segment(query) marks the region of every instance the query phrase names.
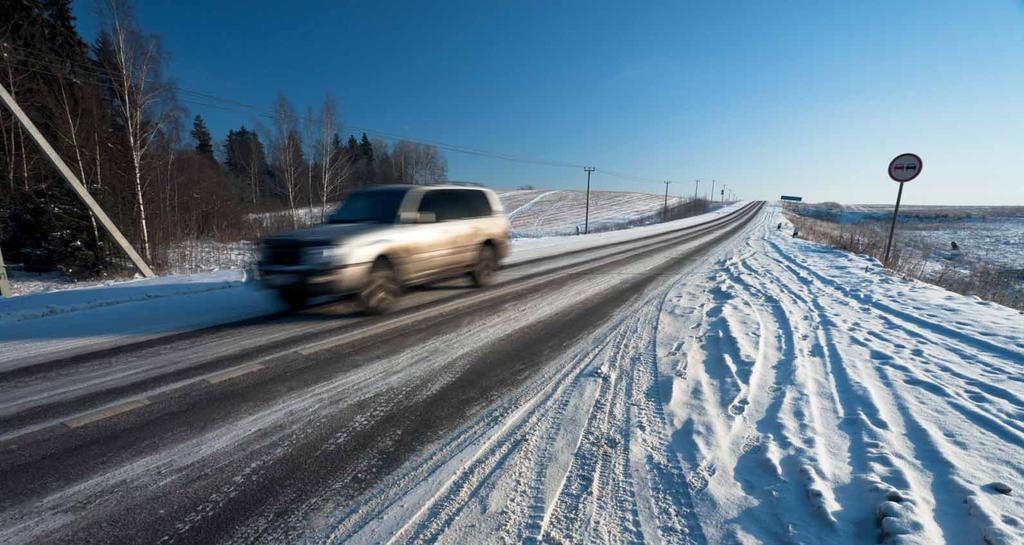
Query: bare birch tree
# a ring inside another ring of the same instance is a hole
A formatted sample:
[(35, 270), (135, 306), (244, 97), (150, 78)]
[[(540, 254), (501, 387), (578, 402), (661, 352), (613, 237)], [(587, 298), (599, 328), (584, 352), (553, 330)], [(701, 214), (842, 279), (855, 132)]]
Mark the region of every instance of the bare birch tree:
[(296, 212), (296, 199), (298, 195), (303, 160), (302, 153), (302, 140), (300, 135), (298, 118), (293, 107), (283, 94), (279, 94), (274, 113), (274, 131), (271, 141), (271, 148), (274, 166), (276, 173), (276, 186), (279, 192), (286, 198), (292, 220), (293, 227), (298, 227)]
[(341, 125), (338, 107), (334, 98), (326, 95), (319, 116), (318, 123), (317, 152), (319, 163), (319, 176), (318, 191), (321, 207), (321, 222), (325, 221), (327, 203), (338, 191), (355, 170), (353, 158), (349, 157), (341, 145), (338, 133), (341, 129)]
[(148, 185), (148, 179), (144, 179), (144, 161), (151, 145), (172, 112), (168, 105), (169, 85), (163, 81), (161, 71), (165, 59), (158, 37), (144, 34), (136, 27), (129, 8), (123, 0), (108, 0), (105, 16), (105, 30), (111, 38), (112, 59), (101, 59), (110, 73), (117, 113), (123, 123), (131, 160), (135, 202), (138, 217), (144, 255), (148, 262), (152, 257), (147, 222), (145, 193)]

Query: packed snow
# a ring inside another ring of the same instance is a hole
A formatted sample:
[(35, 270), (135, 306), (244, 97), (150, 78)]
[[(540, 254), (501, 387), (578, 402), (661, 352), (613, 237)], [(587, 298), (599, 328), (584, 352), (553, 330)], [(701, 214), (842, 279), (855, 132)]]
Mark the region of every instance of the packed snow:
[(731, 245), (720, 248), (613, 321), (609, 328), (574, 346), (542, 376), (412, 462), (311, 536), (310, 542), (349, 543), (756, 543), (1017, 544), (1024, 540), (1024, 317), (1017, 311), (922, 283), (892, 277), (875, 261), (797, 239), (778, 229), (779, 209), (769, 209)]

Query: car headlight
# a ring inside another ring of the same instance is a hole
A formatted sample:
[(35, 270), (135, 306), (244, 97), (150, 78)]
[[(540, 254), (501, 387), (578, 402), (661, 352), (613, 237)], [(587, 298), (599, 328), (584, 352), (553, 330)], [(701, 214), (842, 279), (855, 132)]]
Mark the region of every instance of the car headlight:
[(322, 246), (320, 247), (311, 247), (303, 250), (302, 259), (302, 263), (309, 264), (319, 265), (336, 263), (343, 260), (345, 253), (345, 248), (342, 246)]

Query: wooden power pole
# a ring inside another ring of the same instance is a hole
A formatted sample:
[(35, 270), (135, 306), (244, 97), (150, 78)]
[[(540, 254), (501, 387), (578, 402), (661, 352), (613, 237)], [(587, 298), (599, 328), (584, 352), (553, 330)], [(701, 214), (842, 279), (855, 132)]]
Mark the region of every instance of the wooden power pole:
[(589, 234), (589, 208), (590, 188), (591, 174), (596, 170), (595, 167), (583, 167), (587, 175), (586, 197), (585, 212), (585, 219), (584, 234)]
[(4, 86), (0, 83), (0, 98), (15, 117), (30, 134), (35, 142), (97, 219), (130, 259), (141, 274), (146, 277), (151, 277), (155, 275), (148, 265), (114, 224), (84, 186), (38, 130), (34, 124), (17, 104), (13, 97)]
[(0, 252), (0, 297), (7, 297), (12, 295), (12, 293), (9, 285), (3, 258), (1, 250)]

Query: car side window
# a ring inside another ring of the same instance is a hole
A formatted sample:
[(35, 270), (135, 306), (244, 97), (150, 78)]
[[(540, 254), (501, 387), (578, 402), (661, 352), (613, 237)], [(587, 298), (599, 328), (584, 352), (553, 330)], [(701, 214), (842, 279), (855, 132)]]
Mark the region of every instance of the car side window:
[(469, 217), (483, 217), (492, 215), (491, 204), (486, 195), (483, 191), (471, 190), (463, 190), (467, 202), (467, 206), (469, 213)]
[(433, 213), (437, 221), (441, 221), (442, 214), (441, 209), (442, 202), (438, 191), (428, 191), (423, 194), (420, 202), (418, 211), (421, 212)]
[(457, 191), (449, 190), (432, 190), (425, 193), (421, 201), (419, 209), (420, 212), (431, 212), (435, 215), (436, 221), (449, 221), (459, 219), (466, 217), (466, 212), (464, 204)]
[(437, 221), (447, 221), (492, 215), (490, 204), (484, 192), (471, 190), (439, 190), (426, 191), (421, 200), (419, 208), (419, 212), (430, 212), (434, 214)]

